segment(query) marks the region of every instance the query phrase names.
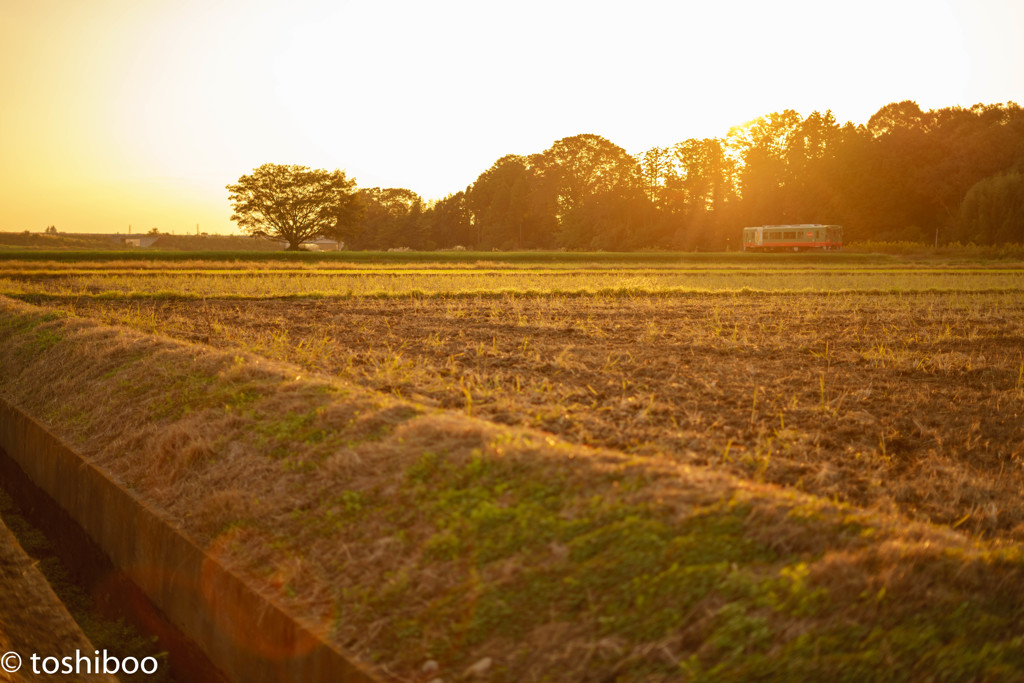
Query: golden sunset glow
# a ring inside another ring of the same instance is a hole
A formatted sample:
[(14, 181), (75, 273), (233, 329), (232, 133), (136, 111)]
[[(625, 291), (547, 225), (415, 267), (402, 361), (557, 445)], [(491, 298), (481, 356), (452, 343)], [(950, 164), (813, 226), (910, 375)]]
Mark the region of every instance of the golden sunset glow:
[(502, 155), (539, 152), (561, 137), (584, 133), (600, 134), (634, 154), (694, 137), (722, 136), (734, 125), (782, 109), (833, 111), (839, 121), (862, 123), (888, 102), (911, 99), (926, 108), (1024, 100), (1024, 48), (1018, 37), (1024, 25), (1024, 6), (1012, 0), (830, 3), (804, 1), (648, 2), (526, 2), (513, 5), (472, 2), (254, 2), (101, 0), (97, 2), (1, 0), (0, 5), (0, 123), (4, 132), (0, 176), (0, 231), (40, 230), (53, 223), (62, 231), (107, 232), (137, 230), (236, 232), (224, 185), (267, 162), (343, 170), (361, 186), (407, 187), (430, 199), (463, 189)]

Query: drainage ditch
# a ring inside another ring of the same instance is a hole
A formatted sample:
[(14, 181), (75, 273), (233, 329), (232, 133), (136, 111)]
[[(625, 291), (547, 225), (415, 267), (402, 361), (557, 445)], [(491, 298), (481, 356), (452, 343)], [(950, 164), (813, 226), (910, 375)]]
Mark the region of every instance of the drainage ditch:
[(226, 683), (226, 679), (194, 644), (169, 623), (160, 612), (130, 580), (114, 568), (109, 559), (88, 537), (78, 524), (32, 481), (4, 451), (0, 449), (0, 517), (29, 556), (33, 558), (57, 595), (97, 650), (106, 650), (119, 658), (134, 657), (139, 661), (146, 657), (156, 658), (160, 665), (155, 673), (118, 674), (118, 679), (124, 683)]

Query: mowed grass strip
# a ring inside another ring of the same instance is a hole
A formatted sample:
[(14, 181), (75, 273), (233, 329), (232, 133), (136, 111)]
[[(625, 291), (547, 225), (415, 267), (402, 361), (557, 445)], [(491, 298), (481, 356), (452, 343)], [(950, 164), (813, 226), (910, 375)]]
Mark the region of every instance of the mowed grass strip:
[[(379, 264), (466, 263), (489, 262), (511, 264), (553, 264), (580, 263), (631, 264), (732, 263), (843, 263), (852, 264), (898, 262), (900, 257), (874, 253), (832, 252), (816, 252), (780, 254), (743, 252), (589, 252), (543, 251), (380, 251), (299, 252), (227, 251), (96, 250), (34, 251), (0, 249), (0, 262), (46, 262), (68, 264), (103, 262), (142, 263), (211, 262), (245, 262), (305, 264), (358, 263)], [(1019, 248), (1005, 254), (996, 248), (990, 256), (987, 252), (959, 252), (954, 250), (935, 259), (924, 257), (917, 260), (986, 260), (999, 257), (1020, 260), (1024, 257)]]
[(227, 558), (269, 594), (322, 625), (337, 642), (377, 666), (382, 675), (413, 680), (428, 659), (440, 664), (438, 675), (453, 679), (489, 658), (491, 680), (898, 680), (1008, 680), (1023, 676), (1024, 560), (1019, 544), (975, 542), (957, 533), (678, 463), (671, 459), (575, 446), (542, 433), (494, 425), (459, 413), (435, 410), (244, 353), (214, 351), (7, 300), (0, 302), (0, 376), (6, 397), (40, 419), (215, 553)]
[(349, 264), (343, 267), (310, 265), (300, 268), (282, 264), (241, 263), (231, 267), (227, 265), (192, 264), (199, 267), (167, 267), (157, 263), (148, 268), (124, 268), (112, 263), (98, 263), (89, 268), (63, 267), (59, 264), (49, 264), (45, 267), (34, 267), (30, 264), (19, 264), (19, 268), (5, 268), (3, 272), (9, 278), (30, 281), (66, 277), (101, 276), (136, 277), (187, 276), (250, 277), (267, 273), (280, 277), (394, 275), (414, 275), (445, 276), (451, 275), (476, 276), (514, 275), (518, 273), (559, 276), (570, 274), (577, 276), (639, 275), (652, 274), (661, 276), (762, 274), (769, 271), (789, 276), (808, 275), (861, 275), (865, 276), (913, 274), (918, 275), (1010, 275), (1024, 273), (1023, 268), (998, 266), (976, 267), (905, 265), (897, 268), (868, 266), (848, 267), (837, 265), (806, 267), (780, 264), (688, 267), (680, 266), (620, 265), (613, 268), (596, 266), (592, 264), (525, 265), (487, 263), (447, 265), (431, 264), (423, 268), (418, 265), (390, 266), (367, 264)]
[(521, 269), (504, 271), (488, 269), (474, 271), (456, 270), (406, 271), (383, 269), (335, 273), (253, 270), (243, 275), (197, 271), (142, 273), (94, 273), (0, 276), (0, 294), (11, 296), (53, 295), (130, 296), (141, 298), (206, 297), (227, 298), (320, 297), (341, 296), (439, 296), (518, 292), (537, 294), (565, 293), (592, 294), (610, 292), (663, 294), (667, 295), (706, 292), (817, 292), (1024, 291), (1024, 269), (935, 269), (795, 270), (766, 268), (727, 270), (664, 269), (622, 270), (583, 269), (579, 271)]
[(455, 264), (489, 261), (506, 264), (575, 263), (643, 264), (770, 263), (778, 264), (789, 263), (859, 264), (896, 262), (983, 263), (997, 260), (1010, 263), (1024, 261), (1024, 245), (1014, 244), (983, 246), (954, 244), (935, 249), (927, 245), (907, 243), (862, 242), (849, 244), (840, 252), (764, 253), (736, 251), (720, 252), (664, 252), (660, 251), (616, 252), (518, 251), (496, 251), (480, 252), (457, 249), (433, 251), (379, 251), (295, 252), (255, 250), (223, 251), (219, 250), (89, 249), (36, 250), (12, 249), (0, 243), (0, 262), (13, 261), (76, 263), (102, 261), (141, 263), (159, 262), (169, 264), (194, 261), (211, 262), (285, 262), (293, 264), (364, 263), (414, 264), (435, 262)]

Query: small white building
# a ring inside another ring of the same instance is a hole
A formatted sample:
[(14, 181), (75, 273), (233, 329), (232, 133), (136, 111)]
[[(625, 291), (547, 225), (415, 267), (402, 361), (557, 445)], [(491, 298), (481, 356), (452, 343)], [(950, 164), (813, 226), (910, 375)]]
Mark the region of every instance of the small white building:
[(130, 235), (126, 236), (122, 235), (117, 236), (119, 243), (125, 246), (145, 248), (153, 245), (159, 237), (158, 235)]
[(303, 247), (312, 247), (311, 250), (318, 251), (341, 251), (344, 247), (344, 243), (340, 241), (323, 238), (317, 238), (317, 239), (307, 241), (303, 243)]
[[(323, 238), (318, 238), (310, 240), (305, 240), (299, 245), (300, 250), (309, 251), (339, 251), (344, 249), (344, 243), (340, 241)], [(281, 244), (283, 248), (287, 247), (287, 242), (282, 240), (276, 240)]]

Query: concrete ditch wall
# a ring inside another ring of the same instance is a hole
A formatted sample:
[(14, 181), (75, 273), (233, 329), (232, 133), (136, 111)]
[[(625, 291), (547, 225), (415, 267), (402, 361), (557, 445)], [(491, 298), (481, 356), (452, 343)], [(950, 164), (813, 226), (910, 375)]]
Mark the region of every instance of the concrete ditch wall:
[(19, 409), (0, 398), (0, 447), (18, 464), (25, 474), (60, 506), (147, 597), (175, 627), (194, 642), (229, 680), (243, 683), (374, 682), (374, 677), (312, 630), (259, 593), (173, 527), (169, 522), (94, 466)]

